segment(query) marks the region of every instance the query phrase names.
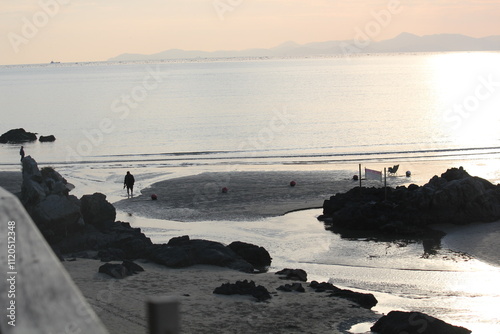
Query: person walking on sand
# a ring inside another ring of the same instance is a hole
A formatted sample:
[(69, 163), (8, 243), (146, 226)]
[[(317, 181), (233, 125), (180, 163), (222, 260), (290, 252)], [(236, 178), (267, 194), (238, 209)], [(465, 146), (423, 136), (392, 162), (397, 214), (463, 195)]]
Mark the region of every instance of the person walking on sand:
[(19, 152), (21, 156), (21, 161), (24, 159), (25, 155), (24, 149), (22, 145)]
[(133, 186), (135, 182), (134, 176), (128, 171), (127, 172), (126, 176), (125, 174), (124, 183), (124, 189), (126, 186), (127, 190), (127, 195), (129, 196), (133, 196)]

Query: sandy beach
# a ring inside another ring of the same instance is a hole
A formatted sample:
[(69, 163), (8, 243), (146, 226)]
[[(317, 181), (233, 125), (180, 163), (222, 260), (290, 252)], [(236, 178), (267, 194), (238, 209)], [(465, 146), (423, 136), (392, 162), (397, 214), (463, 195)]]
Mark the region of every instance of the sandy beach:
[[(305, 293), (276, 291), (276, 287), (292, 281), (283, 281), (273, 273), (253, 275), (213, 266), (197, 266), (181, 269), (173, 269), (141, 261), (137, 261), (146, 271), (119, 281), (98, 273), (100, 261), (79, 258), (74, 261), (63, 262), (65, 267), (83, 294), (111, 333), (147, 333), (145, 301), (151, 296), (176, 296), (180, 302), (182, 333), (345, 333), (354, 323), (373, 322), (382, 315), (358, 307), (347, 301), (315, 292), (304, 283)], [(114, 203), (117, 209), (135, 216), (184, 221), (231, 220), (252, 220), (273, 216), (279, 216), (291, 211), (321, 206), (324, 200), (335, 193), (346, 191), (357, 185), (344, 171), (282, 171), (266, 172), (246, 171), (226, 173), (204, 173), (161, 181), (143, 189), (137, 189), (137, 196)], [(481, 232), (474, 238), (463, 238), (463, 231), (470, 232), (475, 226), (448, 228), (448, 246), (457, 248), (492, 263), (498, 259), (497, 251), (490, 247), (491, 235), (486, 233), (498, 233), (490, 228)], [(274, 296), (269, 302), (258, 303), (251, 296), (224, 296), (212, 294), (214, 289), (224, 283), (233, 283), (243, 279), (252, 280), (268, 289)], [(20, 189), (21, 174), (16, 172), (0, 172), (0, 186), (17, 193)], [(391, 178), (391, 187), (408, 181), (404, 177)], [(159, 200), (153, 202), (150, 197), (152, 193), (157, 194)], [(378, 186), (378, 182), (363, 183), (368, 186)], [(221, 191), (222, 186), (229, 188), (226, 194)], [(290, 186), (291, 179), (297, 182), (295, 187)]]
[[(304, 283), (305, 293), (276, 291), (279, 286), (293, 281), (283, 281), (273, 273), (253, 275), (215, 266), (197, 266), (181, 269), (172, 269), (150, 263), (138, 262), (146, 271), (122, 280), (116, 280), (98, 272), (101, 261), (78, 258), (74, 261), (67, 261), (63, 263), (68, 272), (110, 332), (128, 334), (147, 333), (147, 327), (145, 303), (148, 297), (161, 295), (178, 297), (181, 304), (181, 333), (342, 333), (357, 323), (375, 321), (380, 315), (342, 299), (330, 297), (325, 293), (316, 293)], [(281, 215), (289, 211), (321, 206), (324, 199), (334, 192), (348, 190), (353, 184), (352, 180), (337, 180), (330, 174), (323, 172), (268, 172), (241, 172), (223, 176), (216, 173), (208, 173), (160, 182), (143, 191), (143, 195), (119, 202), (117, 207), (132, 211), (134, 215), (161, 216), (164, 206), (171, 207), (177, 205), (172, 212), (198, 212), (191, 215), (178, 215), (184, 219), (254, 219), (260, 217)], [(268, 302), (256, 302), (252, 296), (225, 296), (213, 294), (214, 289), (224, 283), (233, 283), (244, 279), (252, 280), (268, 289), (274, 297)], [(0, 185), (13, 193), (20, 190), (20, 173), (3, 171), (0, 175)], [(227, 177), (229, 192), (223, 195), (218, 188), (221, 177)], [(193, 199), (199, 186), (206, 190), (198, 203)], [(158, 194), (159, 200), (154, 202), (147, 195), (151, 192)], [(296, 179), (297, 185), (291, 188), (289, 181)], [(177, 216), (169, 214), (169, 219)]]
[(6, 190), (12, 193), (17, 194), (15, 193), (20, 193), (21, 190), (22, 176), (21, 172), (7, 171), (9, 172), (3, 171), (1, 172), (0, 173), (0, 186), (2, 187)]
[[(275, 290), (281, 285), (293, 282), (282, 280), (273, 273), (253, 275), (215, 266), (197, 266), (181, 269), (172, 269), (154, 264), (137, 261), (145, 271), (121, 280), (116, 280), (98, 272), (98, 268), (102, 263), (96, 260), (77, 259), (73, 262), (64, 262), (65, 267), (75, 282), (111, 333), (139, 334), (147, 332), (145, 300), (152, 296), (169, 296), (176, 297), (180, 303), (181, 333), (341, 333), (356, 323), (378, 319), (374, 312), (361, 308), (346, 300), (330, 297), (325, 293), (318, 293), (303, 283), (306, 292), (284, 292)], [(252, 296), (225, 296), (212, 293), (214, 289), (224, 283), (232, 283), (245, 279), (254, 281), (258, 285), (265, 286), (272, 295), (271, 300), (264, 302), (257, 302)]]

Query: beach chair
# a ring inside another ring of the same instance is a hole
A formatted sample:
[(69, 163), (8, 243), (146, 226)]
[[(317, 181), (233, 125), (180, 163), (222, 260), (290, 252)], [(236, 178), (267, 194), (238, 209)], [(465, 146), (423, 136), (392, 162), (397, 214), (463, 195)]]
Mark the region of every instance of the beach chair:
[(396, 175), (397, 171), (399, 167), (399, 165), (395, 165), (392, 167), (388, 167), (389, 176), (390, 175)]

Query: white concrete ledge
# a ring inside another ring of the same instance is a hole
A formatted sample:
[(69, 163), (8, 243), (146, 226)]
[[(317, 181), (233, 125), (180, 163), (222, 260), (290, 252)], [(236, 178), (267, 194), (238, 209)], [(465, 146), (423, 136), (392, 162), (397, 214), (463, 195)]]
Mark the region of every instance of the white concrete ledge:
[(87, 302), (45, 240), (17, 197), (0, 187), (0, 333), (5, 334), (17, 333), (21, 334), (40, 333), (52, 334), (83, 333), (104, 334), (108, 332)]

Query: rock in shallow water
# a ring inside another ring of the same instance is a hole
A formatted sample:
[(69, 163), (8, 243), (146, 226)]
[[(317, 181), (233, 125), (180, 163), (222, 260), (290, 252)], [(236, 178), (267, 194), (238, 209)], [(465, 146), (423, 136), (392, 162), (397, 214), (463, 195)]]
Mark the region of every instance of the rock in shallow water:
[(307, 272), (302, 269), (292, 269), (286, 268), (282, 270), (275, 273), (276, 275), (280, 275), (284, 276), (279, 278), (283, 279), (292, 280), (297, 280), (305, 282), (307, 281)]
[(246, 261), (253, 265), (257, 269), (260, 271), (266, 271), (271, 264), (272, 259), (270, 255), (266, 249), (262, 247), (247, 243), (239, 241), (235, 241), (227, 246)]
[(47, 136), (40, 136), (39, 141), (42, 142), (54, 142), (56, 139), (54, 135), (49, 135)]
[(13, 129), (8, 131), (0, 136), (0, 143), (12, 143), (12, 144), (28, 142), (35, 141), (37, 140), (37, 137), (35, 133), (28, 132), (23, 129), (24, 128), (20, 128), (18, 129)]
[(371, 331), (381, 334), (399, 334), (403, 333), (410, 334), (468, 334), (472, 332), (465, 328), (451, 325), (443, 321), (420, 312), (412, 312), (392, 311), (381, 318), (371, 327)]
[(357, 304), (363, 308), (370, 309), (375, 306), (378, 302), (373, 294), (361, 293), (345, 289), (341, 289), (337, 287), (330, 283), (323, 282), (319, 283), (316, 281), (312, 281), (309, 286), (314, 289), (318, 292), (329, 292), (331, 297), (336, 297), (346, 299)]

